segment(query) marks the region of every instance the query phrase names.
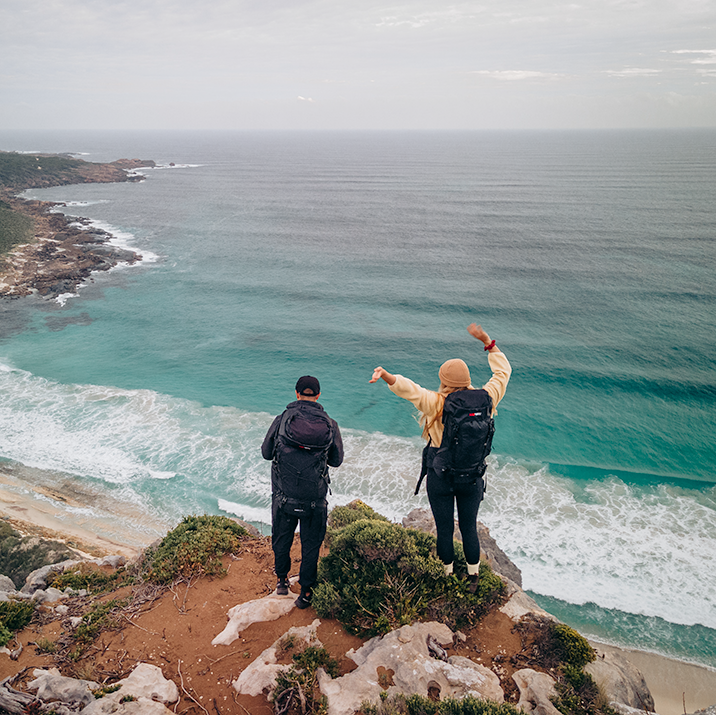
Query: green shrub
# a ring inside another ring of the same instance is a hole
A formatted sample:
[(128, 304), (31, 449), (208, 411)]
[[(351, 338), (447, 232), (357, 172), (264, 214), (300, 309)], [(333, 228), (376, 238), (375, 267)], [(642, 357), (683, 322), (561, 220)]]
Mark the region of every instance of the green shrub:
[(436, 702), (419, 695), (405, 696), (401, 694), (386, 698), (382, 698), (378, 705), (363, 703), (357, 715), (523, 715), (522, 711), (512, 704), (506, 703), (500, 704), (490, 700), (467, 696), (462, 699), (455, 699), (449, 698)]
[(6, 646), (13, 637), (13, 633), (6, 627), (4, 623), (0, 622), (0, 647)]
[(119, 628), (121, 613), (130, 601), (113, 599), (105, 602), (96, 603), (84, 616), (73, 635), (76, 645), (74, 651), (69, 654), (71, 659), (78, 660), (86, 648), (90, 646), (102, 631)]
[(505, 590), (503, 582), (486, 566), (482, 568), (477, 594), (470, 594), (466, 580), (453, 576), (446, 576), (442, 564), (435, 554), (435, 536), (406, 528), (386, 521), (358, 520), (334, 533), (329, 555), (319, 562), (319, 582), (314, 591), (313, 604), (319, 616), (337, 618), (350, 632), (363, 636), (377, 635), (418, 620), (439, 620), (453, 627), (476, 622), (493, 604), (501, 601)]
[(595, 660), (595, 652), (586, 639), (575, 630), (564, 624), (558, 623), (553, 626), (552, 631), (556, 643), (558, 657), (561, 662), (575, 667), (581, 669), (589, 663)]
[(45, 565), (57, 563), (67, 559), (74, 559), (77, 555), (65, 544), (60, 542), (43, 540), (29, 536), (23, 537), (8, 524), (0, 520), (0, 572), (11, 578), (16, 585), (22, 585), (29, 573)]
[(327, 711), (327, 698), (320, 693), (316, 676), (318, 668), (322, 668), (332, 677), (336, 677), (339, 673), (338, 662), (323, 648), (309, 646), (300, 652), (293, 655), (293, 664), (289, 670), (278, 674), (276, 680), (276, 685), (272, 698), (277, 712), (295, 712), (299, 710), (306, 715), (325, 715)]
[(355, 500), (347, 505), (335, 507), (330, 513), (327, 526), (331, 529), (337, 530), (357, 521), (363, 519), (375, 520), (389, 522), (387, 518), (374, 511), (371, 507), (359, 500)]
[(14, 246), (32, 241), (34, 237), (34, 223), (33, 219), (18, 212), (12, 210), (8, 205), (0, 206), (0, 255), (4, 254), (11, 250)]
[(23, 629), (30, 621), (35, 609), (35, 602), (10, 600), (8, 601), (0, 602), (0, 647), (6, 646), (12, 638), (14, 633)]
[(133, 582), (133, 576), (123, 568), (119, 568), (113, 573), (106, 573), (92, 565), (81, 563), (71, 570), (60, 573), (53, 573), (48, 580), (48, 585), (61, 590), (68, 588), (76, 590), (84, 589), (93, 594), (98, 594), (118, 589), (122, 586)]
[(105, 686), (97, 690), (91, 691), (96, 699), (101, 699), (106, 695), (117, 691), (121, 688), (121, 684), (113, 684), (115, 685)]
[(226, 517), (202, 515), (204, 516), (186, 516), (174, 530), (170, 531), (153, 551), (147, 555), (151, 565), (148, 579), (159, 584), (166, 584), (179, 579), (189, 580), (204, 575), (224, 575), (227, 571), (223, 568), (221, 557), (230, 553), (236, 553), (240, 547), (241, 540), (248, 537), (248, 532), (234, 521)]
[(51, 654), (56, 652), (57, 648), (56, 644), (52, 641), (45, 637), (40, 637), (35, 643), (36, 648), (38, 653), (46, 653)]

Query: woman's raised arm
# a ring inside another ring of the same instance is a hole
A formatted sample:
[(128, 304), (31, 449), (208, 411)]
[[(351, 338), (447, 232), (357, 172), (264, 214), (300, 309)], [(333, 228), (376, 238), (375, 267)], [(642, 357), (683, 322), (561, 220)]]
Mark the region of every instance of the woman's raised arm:
[(376, 383), (379, 379), (383, 379), (388, 385), (393, 385), (396, 381), (396, 377), (383, 368), (381, 367), (376, 367), (373, 373), (372, 378), (368, 381), (371, 383)]

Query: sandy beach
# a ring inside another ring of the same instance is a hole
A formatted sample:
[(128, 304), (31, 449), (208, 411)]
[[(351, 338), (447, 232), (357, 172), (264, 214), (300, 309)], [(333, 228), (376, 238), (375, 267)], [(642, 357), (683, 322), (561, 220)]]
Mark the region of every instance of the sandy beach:
[(618, 652), (642, 672), (654, 699), (656, 712), (660, 715), (681, 715), (694, 712), (716, 704), (716, 669), (684, 662), (649, 652), (626, 649), (591, 641), (592, 646), (599, 652)]
[(105, 493), (101, 494), (68, 478), (66, 482), (57, 481), (57, 475), (12, 462), (0, 462), (0, 516), (25, 535), (34, 535), (63, 541), (73, 548), (92, 556), (119, 554), (131, 559), (151, 542), (163, 535), (176, 524), (147, 523), (146, 517), (128, 503), (113, 499)]

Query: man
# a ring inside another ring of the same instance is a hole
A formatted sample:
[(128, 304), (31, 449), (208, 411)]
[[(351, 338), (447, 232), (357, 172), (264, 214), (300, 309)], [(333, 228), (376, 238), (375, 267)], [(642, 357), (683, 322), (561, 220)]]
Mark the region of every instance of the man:
[(317, 578), (317, 566), (320, 548), (326, 533), (327, 511), (326, 495), (330, 481), (328, 468), (341, 466), (344, 455), (341, 435), (337, 423), (328, 416), (318, 401), (320, 394), (319, 380), (311, 376), (303, 376), (295, 383), (296, 401), (290, 403), (282, 414), (276, 417), (267, 433), (261, 448), (262, 456), (268, 460), (273, 460), (271, 475), (272, 487), (272, 546), (274, 553), (278, 595), (289, 595), (288, 577), (291, 565), (290, 551), (296, 526), (300, 523), (301, 561), (299, 574), (300, 594), (295, 602), (297, 607), (303, 609), (310, 606), (313, 588)]

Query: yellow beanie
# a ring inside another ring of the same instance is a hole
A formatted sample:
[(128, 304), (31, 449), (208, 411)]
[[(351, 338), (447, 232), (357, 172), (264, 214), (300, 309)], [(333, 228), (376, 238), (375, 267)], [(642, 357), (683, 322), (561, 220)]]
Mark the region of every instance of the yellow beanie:
[(440, 367), (439, 374), (441, 384), (447, 387), (469, 387), (471, 383), (469, 368), (463, 360), (459, 359), (452, 359), (447, 361)]

